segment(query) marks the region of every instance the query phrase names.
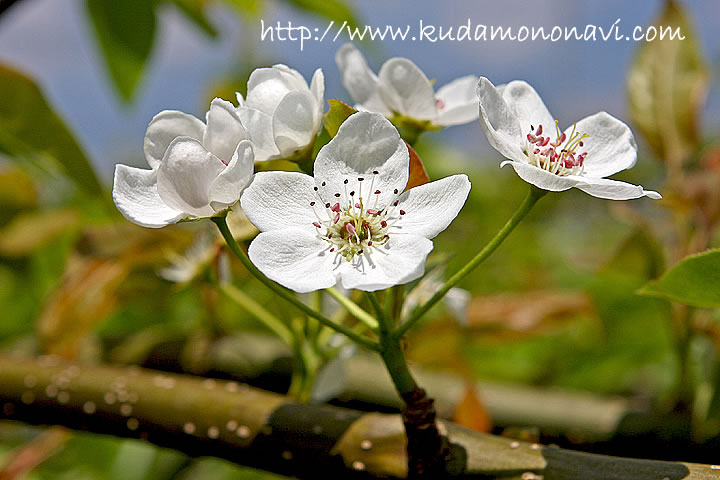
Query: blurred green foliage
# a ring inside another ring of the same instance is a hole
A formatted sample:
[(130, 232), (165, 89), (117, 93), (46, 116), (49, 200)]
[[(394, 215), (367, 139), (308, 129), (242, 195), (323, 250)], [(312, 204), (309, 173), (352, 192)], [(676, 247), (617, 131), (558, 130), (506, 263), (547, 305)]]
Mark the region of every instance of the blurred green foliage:
[[(652, 398), (657, 411), (671, 410), (684, 372), (692, 373), (695, 429), (706, 437), (720, 433), (720, 318), (715, 311), (699, 310), (679, 329), (677, 315), (667, 298), (702, 307), (718, 307), (718, 250), (680, 260), (698, 247), (687, 239), (698, 230), (707, 197), (682, 195), (689, 184), (676, 184), (659, 206), (648, 200), (620, 204), (598, 200), (578, 191), (547, 195), (502, 247), (461, 285), (473, 293), (468, 325), (456, 325), (441, 309), (409, 338), (409, 354), (415, 363), (458, 371), (475, 377)], [(101, 185), (79, 143), (32, 80), (21, 73), (0, 65), (0, 307), (0, 341), (7, 352), (54, 353), (73, 359), (142, 363), (162, 349), (175, 366), (200, 375), (207, 372), (207, 354), (213, 342), (238, 331), (263, 329), (237, 305), (220, 298), (214, 286), (217, 256), (190, 282), (175, 285), (157, 274), (202, 235), (215, 234), (210, 222), (189, 223), (154, 231), (133, 226), (106, 204), (111, 186)], [(658, 23), (683, 26), (691, 41), (647, 43), (640, 49), (628, 77), (630, 110), (638, 132), (662, 162), (651, 164), (645, 153), (636, 168), (615, 178), (656, 186), (674, 161), (685, 174), (719, 175), (711, 169), (685, 161), (697, 152), (702, 131), (697, 120), (708, 84), (707, 69), (686, 15), (678, 2), (669, 2)], [(466, 263), (512, 214), (528, 188), (510, 169), (497, 171), (498, 158), (473, 158), (437, 141), (440, 134), (430, 131), (414, 145), (432, 180), (463, 170), (474, 184), (466, 206), (448, 230), (435, 240), (435, 251), (452, 254), (446, 270), (451, 273)], [(78, 434), (65, 443), (63, 450), (29, 474), (28, 479), (245, 479), (276, 478), (215, 460), (190, 460), (179, 454), (135, 442)], [(124, 101), (132, 100), (151, 57), (160, 3), (172, 3), (209, 36), (218, 35), (207, 15), (211, 0), (134, 1), (87, 0), (88, 13), (113, 82)], [(513, 316), (490, 322), (483, 315), (482, 301), (500, 298), (509, 313), (534, 309), (536, 299), (556, 298), (558, 294), (583, 300), (557, 315), (538, 315), (513, 324)], [(233, 282), (286, 321), (290, 313), (236, 265), (232, 266)], [(14, 457), (11, 449), (28, 444), (40, 431), (4, 423), (0, 427), (0, 452), (6, 461)], [(293, 0), (295, 7), (329, 18), (355, 21), (351, 9), (341, 1)], [(260, 0), (224, 0), (244, 17), (257, 17), (266, 5)], [(326, 142), (351, 111), (339, 101), (331, 101)], [(215, 88), (232, 93), (255, 66), (251, 60), (230, 81)], [(712, 215), (701, 223), (709, 233), (700, 250), (719, 244)], [(643, 289), (665, 298), (654, 298), (635, 294)], [(665, 264), (678, 264), (664, 275)]]

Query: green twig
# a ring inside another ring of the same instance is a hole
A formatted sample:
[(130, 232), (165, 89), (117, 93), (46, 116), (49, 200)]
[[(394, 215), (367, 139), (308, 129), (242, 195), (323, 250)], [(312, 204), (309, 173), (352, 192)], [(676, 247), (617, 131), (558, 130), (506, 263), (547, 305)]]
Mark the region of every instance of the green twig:
[(444, 297), (446, 293), (476, 268), (498, 248), (504, 240), (528, 213), (539, 199), (548, 192), (531, 185), (530, 191), (520, 207), (483, 249), (468, 263), (447, 280), (443, 287), (434, 294), (431, 299), (415, 310), (407, 321), (402, 324), (394, 331), (393, 336), (399, 339), (439, 301)]
[(331, 287), (326, 290), (330, 296), (331, 296), (346, 310), (369, 328), (375, 332), (378, 328), (378, 321), (367, 312), (349, 298), (343, 295), (334, 288)]
[(295, 336), (289, 327), (274, 315), (264, 308), (248, 295), (233, 285), (228, 283), (223, 283), (219, 285), (220, 290), (228, 297), (234, 301), (279, 337), (287, 344), (291, 346), (295, 343)]
[(379, 351), (379, 344), (366, 337), (357, 334), (350, 329), (342, 325), (336, 324), (326, 317), (321, 313), (314, 310), (297, 299), (292, 292), (268, 279), (250, 260), (247, 255), (239, 246), (232, 235), (228, 227), (224, 216), (212, 217), (211, 219), (218, 227), (228, 246), (249, 272), (273, 292), (306, 314), (335, 330), (345, 335), (357, 343), (364, 346), (369, 349)]

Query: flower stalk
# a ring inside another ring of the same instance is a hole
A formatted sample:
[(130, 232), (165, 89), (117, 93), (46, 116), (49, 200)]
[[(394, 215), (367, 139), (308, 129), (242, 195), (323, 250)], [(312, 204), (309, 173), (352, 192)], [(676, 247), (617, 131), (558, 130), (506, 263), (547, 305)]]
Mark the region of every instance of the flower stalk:
[(446, 295), (448, 291), (456, 285), (476, 268), (495, 251), (528, 213), (537, 202), (541, 198), (549, 192), (530, 184), (530, 191), (523, 202), (518, 209), (506, 223), (498, 232), (474, 258), (447, 280), (441, 289), (436, 292), (430, 299), (414, 311), (407, 321), (397, 327), (393, 333), (393, 337), (397, 339), (401, 337), (414, 325), (437, 303)]
[(293, 305), (304, 313), (335, 330), (345, 335), (360, 345), (372, 350), (378, 351), (380, 347), (375, 341), (356, 333), (350, 329), (334, 322), (321, 313), (306, 305), (296, 298), (293, 293), (269, 279), (258, 270), (239, 246), (232, 235), (227, 225), (225, 216), (217, 216), (210, 218), (218, 227), (229, 248), (251, 274), (272, 291)]

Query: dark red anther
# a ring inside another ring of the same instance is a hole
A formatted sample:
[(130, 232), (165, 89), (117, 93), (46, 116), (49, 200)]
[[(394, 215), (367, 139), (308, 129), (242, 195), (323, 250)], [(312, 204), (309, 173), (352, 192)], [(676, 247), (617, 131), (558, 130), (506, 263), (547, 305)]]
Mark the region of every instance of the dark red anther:
[(368, 208), (367, 213), (373, 215), (377, 215), (379, 214), (378, 210), (373, 209), (369, 209)]
[(334, 212), (339, 212), (340, 210), (340, 204), (338, 203), (336, 203), (332, 208), (331, 210)]
[(387, 222), (383, 220), (382, 222), (381, 220), (381, 227), (383, 228), (387, 227)]
[(321, 228), (321, 225), (317, 222), (313, 222), (313, 225), (317, 228)]
[(382, 192), (380, 190), (376, 190), (374, 193), (374, 194), (378, 195)]
[(537, 130), (536, 135), (540, 136), (541, 134), (542, 136), (543, 126), (541, 125), (539, 125)]
[(400, 215), (404, 215), (407, 213), (403, 210), (400, 210)]

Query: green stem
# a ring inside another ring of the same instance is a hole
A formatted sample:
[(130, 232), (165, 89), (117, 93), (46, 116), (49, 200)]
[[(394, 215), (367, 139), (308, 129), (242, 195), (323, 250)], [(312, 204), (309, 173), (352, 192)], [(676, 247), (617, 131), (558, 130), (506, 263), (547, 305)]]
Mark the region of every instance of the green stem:
[(548, 192), (531, 185), (530, 191), (525, 199), (518, 209), (506, 223), (482, 250), (468, 263), (447, 280), (443, 287), (438, 291), (425, 303), (413, 312), (409, 319), (397, 328), (393, 334), (394, 338), (400, 338), (418, 321), (439, 301), (444, 297), (446, 293), (468, 275), (496, 250), (513, 230), (528, 213), (539, 199)]
[(343, 295), (334, 288), (331, 287), (326, 290), (330, 296), (331, 296), (346, 310), (369, 328), (375, 332), (378, 328), (378, 321), (349, 298)]
[(366, 292), (366, 296), (367, 296), (378, 318), (382, 320), (379, 321), (384, 321), (385, 314), (383, 308), (380, 303), (375, 292)]
[(357, 334), (348, 328), (333, 322), (325, 316), (309, 307), (297, 299), (292, 292), (268, 279), (250, 260), (247, 255), (239, 246), (228, 228), (225, 216), (220, 217), (212, 217), (211, 219), (218, 227), (228, 246), (249, 272), (268, 288), (282, 298), (293, 305), (304, 313), (316, 319), (322, 323), (345, 335), (357, 343), (366, 347), (372, 350), (379, 351), (379, 344), (366, 337)]
[(393, 336), (389, 320), (386, 316), (380, 318), (379, 332), (381, 348), (380, 353), (396, 389), (400, 395), (409, 393), (418, 389), (418, 386), (413, 377), (410, 371), (405, 357), (398, 339)]
[(246, 294), (241, 290), (231, 284), (223, 283), (218, 286), (222, 292), (252, 315), (280, 338), (287, 344), (292, 346), (295, 341), (294, 335), (288, 326)]

